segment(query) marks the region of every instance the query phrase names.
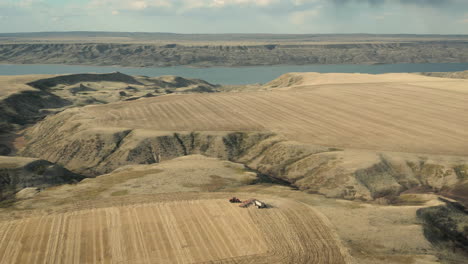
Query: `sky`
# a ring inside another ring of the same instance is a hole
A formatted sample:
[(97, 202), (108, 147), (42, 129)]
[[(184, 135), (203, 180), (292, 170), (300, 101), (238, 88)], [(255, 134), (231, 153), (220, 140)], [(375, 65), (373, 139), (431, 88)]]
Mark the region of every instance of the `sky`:
[(392, 34), (396, 33), (419, 34), (468, 34), (468, 0), (0, 0), (0, 33), (55, 31), (99, 31), (144, 32), (203, 33), (280, 33), (303, 34), (338, 33), (365, 33)]

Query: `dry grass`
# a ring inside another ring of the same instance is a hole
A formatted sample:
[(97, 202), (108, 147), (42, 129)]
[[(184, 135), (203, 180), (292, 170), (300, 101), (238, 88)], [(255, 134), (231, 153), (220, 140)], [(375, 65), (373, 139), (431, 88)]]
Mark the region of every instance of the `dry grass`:
[(3, 99), (9, 95), (20, 92), (25, 91), (30, 91), (37, 90), (26, 84), (26, 83), (42, 78), (47, 77), (45, 76), (50, 77), (50, 75), (23, 75), (21, 76), (1, 76), (0, 81), (0, 87), (2, 87), (2, 89), (0, 89), (0, 99)]
[[(32, 198), (19, 201), (9, 209), (42, 209), (57, 206), (64, 206), (82, 201), (95, 201), (105, 198), (118, 197), (122, 196), (127, 197), (142, 194), (170, 193), (179, 192), (213, 192), (250, 184), (256, 179), (256, 174), (243, 170), (243, 165), (197, 155), (192, 155), (175, 159), (158, 164), (126, 166), (108, 174), (86, 179), (75, 185), (65, 185), (47, 188), (36, 195)], [(8, 203), (9, 207), (13, 203)]]
[(90, 199), (95, 198), (105, 191), (112, 188), (114, 185), (133, 179), (139, 178), (149, 174), (157, 174), (163, 171), (158, 169), (152, 169), (154, 170), (140, 171), (128, 171), (118, 172), (114, 174), (110, 177), (99, 177), (91, 184), (85, 184), (84, 188), (77, 188), (77, 191), (65, 199), (77, 200)]

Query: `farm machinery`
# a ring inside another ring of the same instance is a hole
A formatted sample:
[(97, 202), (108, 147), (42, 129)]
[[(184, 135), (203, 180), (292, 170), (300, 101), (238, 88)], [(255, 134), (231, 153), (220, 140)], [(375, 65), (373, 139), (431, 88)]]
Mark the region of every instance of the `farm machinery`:
[(241, 203), (241, 200), (235, 197), (233, 197), (228, 201), (231, 203)]
[(259, 209), (263, 208), (267, 208), (267, 205), (263, 202), (257, 199), (253, 198), (243, 201), (242, 201), (236, 197), (232, 197), (229, 201), (231, 203), (240, 203), (239, 207), (246, 208), (252, 205), (254, 205)]

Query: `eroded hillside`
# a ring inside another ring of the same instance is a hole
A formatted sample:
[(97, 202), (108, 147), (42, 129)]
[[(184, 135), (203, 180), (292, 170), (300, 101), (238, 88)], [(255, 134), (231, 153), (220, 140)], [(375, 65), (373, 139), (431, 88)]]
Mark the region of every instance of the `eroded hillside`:
[(0, 44), (0, 62), (25, 64), (32, 63), (38, 64), (113, 65), (141, 67), (154, 67), (183, 65), (204, 67), (209, 66), (238, 66), (271, 65), (342, 64), (367, 64), (384, 63), (388, 64), (403, 63), (438, 63), (467, 62), (468, 46), (466, 41), (424, 41), (398, 40), (394, 42), (382, 41), (331, 43), (327, 42), (317, 43), (315, 39), (299, 44), (285, 42), (278, 43), (279, 39), (274, 39), (263, 45), (252, 43), (234, 44), (223, 42), (212, 42), (208, 44), (192, 44), (188, 43), (176, 44), (163, 44), (147, 43), (143, 44), (125, 43), (80, 43), (26, 43)]
[(422, 190), (442, 193), (462, 200), (466, 199), (463, 188), (466, 182), (465, 169), (468, 163), (466, 139), (466, 117), (457, 113), (466, 108), (467, 92), (463, 90), (467, 80), (437, 79), (408, 74), (364, 75), (353, 74), (289, 74), (265, 86), (270, 91), (166, 96), (104, 105), (70, 109), (49, 118), (26, 131), (27, 144), (20, 154), (43, 158), (63, 165), (76, 172), (91, 176), (107, 173), (124, 165), (156, 163), (185, 155), (198, 154), (239, 162), (261, 173), (284, 180), (305, 191), (319, 193), (332, 197), (371, 200), (383, 198), (392, 203), (400, 193)]
[(165, 76), (154, 78), (140, 76), (134, 77), (116, 72), (108, 74), (78, 74), (53, 76), (47, 75), (34, 75), (17, 77), (4, 76), (0, 78), (0, 84), (2, 88), (0, 92), (0, 133), (12, 131), (22, 126), (34, 123), (48, 115), (61, 111), (67, 108), (95, 104), (104, 104), (112, 102), (133, 100), (175, 93), (209, 93), (218, 91), (218, 86), (196, 79), (187, 79), (175, 76)]
[[(71, 172), (61, 166), (52, 163), (47, 161), (31, 158), (0, 156), (0, 201), (11, 199), (14, 199), (16, 194), (19, 197), (27, 195), (30, 193), (34, 194), (42, 188), (59, 185), (78, 182), (85, 178), (84, 176), (77, 174)], [(29, 188), (31, 190), (26, 190), (25, 188)]]

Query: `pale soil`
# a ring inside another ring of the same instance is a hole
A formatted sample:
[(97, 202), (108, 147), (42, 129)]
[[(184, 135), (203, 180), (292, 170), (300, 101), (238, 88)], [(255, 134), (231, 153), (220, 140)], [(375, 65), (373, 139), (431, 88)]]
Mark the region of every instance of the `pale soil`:
[(266, 130), (280, 133), (295, 141), (331, 147), (403, 152), (460, 155), (468, 155), (468, 116), (460, 114), (468, 111), (467, 80), (435, 78), (409, 74), (366, 75), (362, 74), (303, 74), (293, 81), (280, 79), (276, 82), (288, 82), (288, 88), (271, 88), (271, 92), (250, 92), (207, 94), (176, 95), (76, 109), (71, 122), (82, 124), (90, 129), (100, 127), (141, 128), (162, 131), (255, 131)]
[(119, 206), (26, 218), (0, 223), (0, 257), (2, 263), (346, 263), (348, 258), (334, 234), (320, 216), (310, 207), (296, 202), (279, 199), (268, 200), (275, 208), (259, 210), (252, 207), (247, 209), (241, 208), (236, 204), (231, 204), (225, 199), (194, 200), (183, 201), (180, 195), (173, 195), (173, 202), (156, 202), (148, 200), (145, 204)]

